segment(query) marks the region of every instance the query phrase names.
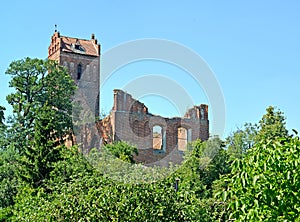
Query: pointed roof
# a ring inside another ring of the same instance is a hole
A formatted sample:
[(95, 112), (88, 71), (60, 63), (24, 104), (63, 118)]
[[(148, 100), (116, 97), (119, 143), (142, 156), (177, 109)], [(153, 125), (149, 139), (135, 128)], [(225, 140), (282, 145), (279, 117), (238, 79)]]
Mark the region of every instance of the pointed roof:
[(100, 56), (100, 44), (98, 44), (96, 39), (95, 38), (94, 34), (93, 33), (90, 40), (74, 38), (65, 36), (61, 36), (59, 32), (55, 31), (51, 38), (51, 42), (49, 47), (48, 48), (48, 56), (49, 58), (53, 55), (58, 51), (70, 53), (74, 53), (84, 55), (93, 56), (97, 57)]
[(89, 40), (74, 38), (70, 37), (62, 36), (60, 37), (61, 41), (61, 51), (66, 52), (82, 54), (93, 56), (99, 56), (100, 54), (99, 49), (99, 45), (97, 44), (97, 40), (93, 39)]

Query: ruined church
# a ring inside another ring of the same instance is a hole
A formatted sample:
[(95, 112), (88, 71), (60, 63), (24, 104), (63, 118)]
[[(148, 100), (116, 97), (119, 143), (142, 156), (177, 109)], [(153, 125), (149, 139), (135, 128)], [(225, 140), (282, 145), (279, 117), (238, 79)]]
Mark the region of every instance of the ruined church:
[(182, 117), (165, 118), (159, 115), (155, 115), (148, 111), (147, 106), (134, 98), (130, 94), (119, 89), (113, 90), (113, 106), (109, 114), (100, 120), (99, 115), (99, 106), (101, 97), (100, 92), (100, 63), (101, 47), (93, 33), (89, 40), (69, 37), (60, 35), (59, 31), (55, 31), (51, 38), (51, 42), (48, 48), (48, 59), (57, 61), (59, 65), (66, 67), (75, 83), (78, 85), (78, 98), (82, 98), (82, 104), (88, 107), (91, 112), (96, 116), (96, 123), (86, 123), (81, 126), (79, 132), (76, 136), (76, 141), (80, 146), (83, 152), (87, 153), (91, 148), (96, 147), (117, 141), (125, 141), (133, 145), (137, 146), (139, 153), (134, 159), (138, 162), (149, 164), (162, 160), (167, 161), (174, 161), (174, 159), (180, 159), (187, 146), (188, 142), (198, 139), (207, 140), (209, 136), (208, 106), (205, 104), (197, 105), (187, 110), (186, 114)]

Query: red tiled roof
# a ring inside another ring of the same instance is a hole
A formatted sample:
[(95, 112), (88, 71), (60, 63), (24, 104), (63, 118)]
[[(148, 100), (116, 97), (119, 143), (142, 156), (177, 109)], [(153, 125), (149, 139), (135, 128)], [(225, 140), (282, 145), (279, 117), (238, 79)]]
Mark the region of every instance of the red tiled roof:
[[(88, 55), (93, 56), (99, 56), (98, 47), (97, 43), (93, 41), (96, 41), (94, 40), (87, 40), (74, 38), (62, 36), (59, 38), (61, 39), (61, 43), (62, 51), (67, 52), (69, 52)], [(74, 47), (77, 42), (77, 44), (79, 43), (81, 49), (84, 49), (82, 50), (76, 50)]]

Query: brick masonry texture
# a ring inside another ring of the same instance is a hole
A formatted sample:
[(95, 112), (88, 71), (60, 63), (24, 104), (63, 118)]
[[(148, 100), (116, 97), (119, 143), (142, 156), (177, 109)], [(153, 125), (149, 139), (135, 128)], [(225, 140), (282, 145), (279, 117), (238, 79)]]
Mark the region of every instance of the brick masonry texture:
[[(143, 103), (135, 99), (129, 94), (121, 90), (114, 89), (114, 102), (113, 107), (109, 115), (95, 123), (85, 123), (77, 127), (76, 141), (80, 146), (83, 153), (88, 153), (92, 147), (96, 147), (117, 141), (125, 141), (138, 147), (140, 154), (134, 157), (136, 161), (149, 165), (167, 165), (171, 162), (179, 163), (182, 159), (182, 153), (186, 148), (186, 144), (191, 141), (199, 139), (203, 140), (207, 140), (209, 136), (208, 106), (204, 104), (190, 108), (183, 118), (176, 117), (172, 118), (165, 118), (161, 116), (151, 114)], [(48, 59), (55, 60), (61, 65), (66, 67), (79, 89), (75, 97), (78, 105), (88, 112), (80, 115), (85, 116), (93, 115), (99, 118), (100, 82), (100, 47), (93, 34), (90, 40), (86, 40), (62, 36), (56, 31), (51, 38), (51, 42), (48, 48)]]
[[(136, 100), (129, 94), (121, 90), (116, 89), (114, 92), (114, 104), (110, 115), (98, 122), (97, 127), (105, 143), (110, 143), (114, 141), (126, 141), (138, 147), (139, 151), (139, 155), (134, 157), (136, 161), (151, 165), (160, 160), (159, 165), (166, 165), (170, 162), (176, 162), (180, 161), (182, 157), (181, 153), (187, 147), (182, 147), (189, 142), (198, 139), (207, 140), (209, 136), (208, 106), (203, 104), (189, 109), (183, 118), (176, 117), (172, 118), (166, 118), (149, 113), (148, 108), (142, 103)], [(158, 125), (161, 130), (161, 136), (157, 138), (154, 135), (154, 130)], [(160, 139), (161, 139), (161, 149), (153, 146)]]
[(101, 48), (93, 34), (90, 40), (85, 40), (74, 38), (69, 37), (61, 36), (59, 32), (55, 32), (51, 38), (51, 42), (48, 48), (48, 59), (57, 61), (59, 65), (66, 67), (74, 81), (78, 86), (80, 95), (75, 97), (79, 100), (81, 97), (82, 103), (88, 104), (88, 109), (92, 111), (97, 116), (99, 116), (99, 109), (100, 87), (100, 50)]

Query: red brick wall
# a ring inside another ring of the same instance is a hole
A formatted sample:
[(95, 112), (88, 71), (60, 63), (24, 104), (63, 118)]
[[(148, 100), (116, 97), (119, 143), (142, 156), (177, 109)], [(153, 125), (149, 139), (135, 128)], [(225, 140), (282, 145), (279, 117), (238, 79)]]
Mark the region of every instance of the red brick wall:
[[(50, 44), (48, 48), (48, 59), (57, 61), (59, 65), (65, 66), (68, 70), (72, 78), (77, 85), (78, 89), (73, 99), (81, 105), (81, 110), (77, 120), (76, 119), (78, 125), (74, 127), (74, 131), (75, 135), (73, 135), (79, 145), (83, 153), (88, 153), (92, 147), (100, 147), (101, 140), (101, 136), (98, 129), (92, 120), (86, 119), (86, 116), (99, 116), (100, 81), (100, 46), (94, 38), (93, 35), (91, 40), (84, 40), (86, 46), (90, 46), (96, 52), (93, 55), (89, 54), (90, 50), (82, 53), (78, 53), (74, 51), (66, 51), (66, 46), (62, 39), (67, 37), (60, 36), (59, 32), (55, 32), (51, 38)], [(80, 80), (77, 79), (77, 67), (80, 63), (82, 67), (82, 74)]]
[[(126, 93), (121, 90), (114, 90), (114, 104), (110, 115), (96, 123), (84, 123), (78, 128), (79, 132), (76, 139), (77, 143), (81, 143), (81, 148), (84, 153), (89, 152), (90, 148), (94, 147), (98, 147), (102, 144), (110, 143), (114, 141), (126, 141), (138, 147), (139, 151), (139, 155), (135, 157), (136, 161), (151, 165), (157, 162), (160, 165), (167, 165), (171, 162), (178, 162), (183, 159), (178, 147), (178, 128), (182, 127), (186, 129), (188, 133), (187, 138), (192, 141), (198, 139), (207, 140), (209, 136), (208, 106), (203, 104), (189, 109), (183, 118), (166, 118), (149, 113), (147, 107), (142, 103), (132, 98), (130, 94)], [(86, 44), (93, 44), (97, 49), (97, 57), (93, 54), (87, 55), (63, 50), (64, 44), (59, 33), (55, 32), (51, 38), (51, 42), (48, 51), (48, 58), (57, 61), (61, 65), (65, 66), (69, 70), (70, 74), (80, 89), (75, 97), (81, 104), (84, 109), (83, 117), (87, 113), (99, 116), (99, 103), (100, 91), (99, 87), (100, 78), (99, 74), (100, 70), (100, 46), (94, 38), (90, 40), (84, 40)], [(153, 149), (153, 126), (160, 126), (162, 129), (162, 150)], [(81, 64), (83, 74), (79, 82), (77, 79), (77, 64)]]
[[(64, 44), (62, 40), (64, 37), (60, 36), (59, 32), (55, 32), (51, 38), (51, 42), (48, 48), (48, 59), (57, 61), (59, 65), (65, 66), (68, 70), (72, 78), (79, 88), (80, 94), (83, 98), (80, 99), (87, 101), (88, 107), (84, 107), (90, 109), (96, 115), (94, 116), (99, 116), (99, 110), (100, 88), (100, 46), (92, 36), (92, 40), (84, 40), (92, 46), (97, 48), (99, 56), (94, 56), (86, 54), (81, 54), (74, 52), (64, 52)], [(79, 82), (77, 79), (77, 67), (80, 63), (82, 67), (82, 75)]]
[[(132, 98), (130, 94), (126, 93), (121, 90), (114, 90), (114, 105), (109, 118), (104, 121), (100, 121), (98, 125), (103, 125), (105, 121), (110, 127), (105, 128), (110, 132), (102, 132), (105, 127), (104, 126), (99, 127), (101, 135), (112, 135), (113, 141), (126, 141), (138, 147), (139, 151), (139, 155), (135, 157), (136, 161), (145, 163), (150, 165), (157, 161), (160, 161), (159, 165), (167, 165), (170, 161), (175, 162), (182, 160), (182, 156), (177, 148), (178, 142), (178, 128), (183, 127), (191, 134), (188, 137), (191, 141), (196, 139), (207, 140), (209, 136), (208, 105), (195, 106), (188, 110), (184, 118), (166, 118), (149, 113), (147, 107), (142, 103)], [(162, 126), (163, 146), (162, 150), (153, 150), (153, 126)], [(108, 138), (103, 138), (104, 141), (109, 140)]]

